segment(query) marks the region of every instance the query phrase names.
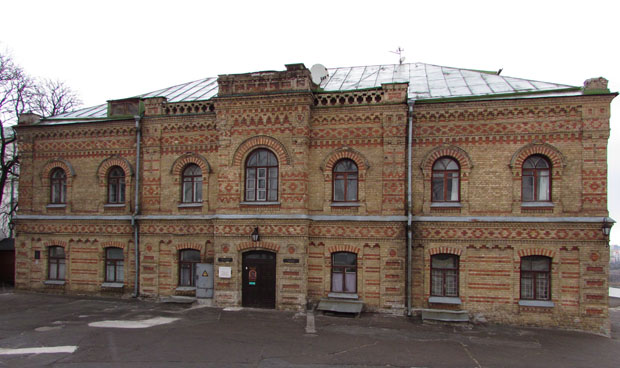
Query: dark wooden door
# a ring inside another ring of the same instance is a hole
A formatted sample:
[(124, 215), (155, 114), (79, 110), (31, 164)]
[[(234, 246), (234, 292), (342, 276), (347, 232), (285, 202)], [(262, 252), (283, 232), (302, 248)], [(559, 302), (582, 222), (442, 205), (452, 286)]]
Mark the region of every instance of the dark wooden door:
[(275, 253), (266, 251), (251, 251), (243, 254), (242, 269), (242, 306), (247, 307), (270, 308), (275, 308), (276, 270), (276, 260)]

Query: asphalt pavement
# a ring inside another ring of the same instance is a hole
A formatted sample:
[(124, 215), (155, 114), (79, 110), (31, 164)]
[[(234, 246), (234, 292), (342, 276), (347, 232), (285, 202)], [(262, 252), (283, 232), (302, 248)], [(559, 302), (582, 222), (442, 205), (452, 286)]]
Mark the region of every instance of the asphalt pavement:
[(9, 290), (0, 293), (0, 367), (305, 367), (618, 367), (620, 363), (620, 306), (615, 306), (610, 311), (613, 326), (611, 338), (586, 333), (551, 329), (520, 328), (490, 324), (484, 325), (460, 325), (428, 324), (406, 317), (367, 313), (358, 318), (315, 314), (315, 333), (306, 333), (307, 317), (304, 313), (235, 308), (229, 310), (204, 306), (172, 304), (138, 300), (117, 300), (16, 292)]

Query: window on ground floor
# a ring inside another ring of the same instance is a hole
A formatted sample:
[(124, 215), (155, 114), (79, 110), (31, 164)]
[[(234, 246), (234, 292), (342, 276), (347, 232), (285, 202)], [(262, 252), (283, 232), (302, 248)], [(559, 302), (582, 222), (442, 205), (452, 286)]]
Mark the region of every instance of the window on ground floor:
[(520, 297), (524, 300), (551, 300), (551, 260), (549, 257), (541, 256), (527, 256), (521, 258), (521, 271), (520, 275), (521, 287)]
[(66, 272), (66, 262), (65, 251), (63, 247), (57, 246), (51, 246), (48, 250), (48, 280), (65, 280)]
[(187, 287), (195, 286), (195, 271), (196, 263), (200, 263), (200, 251), (192, 249), (185, 249), (179, 251), (179, 286), (189, 286)]
[(345, 252), (332, 253), (332, 283), (331, 290), (332, 292), (351, 293), (357, 293), (357, 256), (355, 253)]
[(452, 297), (458, 297), (459, 281), (459, 258), (457, 255), (449, 254), (436, 254), (431, 257), (431, 296)]
[(111, 247), (106, 249), (106, 258), (105, 281), (107, 282), (124, 283), (124, 256), (122, 248), (115, 248)]

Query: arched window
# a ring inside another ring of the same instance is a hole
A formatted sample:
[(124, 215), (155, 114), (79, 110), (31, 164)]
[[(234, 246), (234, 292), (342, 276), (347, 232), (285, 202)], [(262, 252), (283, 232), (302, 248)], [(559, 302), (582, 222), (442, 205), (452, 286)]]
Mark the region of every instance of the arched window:
[(459, 258), (457, 255), (449, 254), (437, 254), (432, 256), (431, 257), (431, 296), (450, 297), (458, 297), (459, 293)]
[(52, 171), (50, 179), (50, 200), (52, 204), (66, 204), (66, 174), (64, 170), (60, 168), (57, 168)]
[(527, 256), (521, 258), (521, 269), (520, 276), (521, 286), (520, 293), (523, 300), (551, 300), (551, 260), (549, 257), (541, 256)]
[(337, 252), (332, 254), (332, 283), (331, 290), (332, 292), (351, 293), (357, 293), (357, 256), (355, 253), (345, 252)]
[(185, 249), (179, 251), (179, 286), (195, 286), (195, 265), (200, 262), (200, 251), (192, 249)]
[(105, 255), (106, 259), (105, 264), (105, 282), (124, 283), (124, 258), (123, 249), (114, 247), (110, 247), (105, 249)]
[(251, 153), (246, 161), (245, 169), (246, 173), (245, 201), (278, 201), (278, 162), (276, 156), (270, 151), (266, 149), (257, 149)]
[(66, 260), (64, 248), (59, 246), (52, 246), (48, 248), (48, 280), (65, 280), (66, 272)]
[(457, 202), (461, 199), (459, 197), (460, 187), (459, 185), (460, 169), (457, 161), (449, 157), (441, 157), (433, 164), (432, 173), (432, 202)]
[(349, 159), (344, 159), (337, 162), (333, 169), (333, 202), (354, 202), (358, 200), (358, 168), (354, 161)]
[(113, 204), (121, 204), (125, 202), (125, 174), (122, 168), (118, 166), (113, 166), (110, 170), (108, 174), (108, 203)]
[(195, 164), (190, 164), (183, 170), (182, 177), (183, 186), (182, 189), (182, 203), (198, 203), (202, 202), (202, 172), (199, 166)]
[(527, 158), (524, 162), (522, 168), (522, 201), (526, 202), (547, 201), (551, 201), (551, 178), (550, 163), (545, 157), (538, 155), (534, 155)]

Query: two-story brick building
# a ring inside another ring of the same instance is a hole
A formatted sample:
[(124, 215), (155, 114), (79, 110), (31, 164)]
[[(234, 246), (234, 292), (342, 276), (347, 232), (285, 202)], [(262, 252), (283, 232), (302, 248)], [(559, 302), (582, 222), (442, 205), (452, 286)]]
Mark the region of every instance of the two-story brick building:
[(286, 70), (230, 75), (204, 79), (46, 119), (23, 114), (17, 127), (21, 160), (19, 211), (16, 223), (16, 288), (54, 292), (148, 296), (196, 295), (196, 263), (214, 264), (215, 277), (213, 302), (220, 306), (257, 306), (280, 309), (298, 309), (325, 298), (361, 301), (367, 310), (414, 314), (422, 309), (460, 311), (494, 321), (522, 325), (556, 326), (609, 333), (607, 302), (608, 251), (603, 230), (611, 224), (607, 210), (607, 148), (611, 94), (604, 78), (590, 80), (578, 87), (506, 77), (493, 73), (416, 63), (332, 69), (320, 82), (301, 64), (286, 65)]

